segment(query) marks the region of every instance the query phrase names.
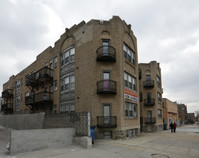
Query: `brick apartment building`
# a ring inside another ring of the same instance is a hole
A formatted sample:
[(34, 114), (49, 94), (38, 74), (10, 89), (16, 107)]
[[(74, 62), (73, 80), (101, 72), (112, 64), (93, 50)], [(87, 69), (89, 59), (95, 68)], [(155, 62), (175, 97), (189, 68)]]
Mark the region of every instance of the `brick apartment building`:
[(162, 97), (163, 89), (162, 91), (161, 73), (161, 69), (159, 65), (160, 64), (155, 61), (151, 61), (150, 63), (140, 63), (139, 66), (139, 80), (140, 100), (140, 113), (141, 117), (140, 122), (141, 130), (146, 132), (147, 131), (149, 132), (154, 131), (158, 131), (163, 129), (163, 119), (162, 112), (163, 114), (162, 101)]
[(164, 98), (163, 99), (163, 113), (164, 123), (164, 127), (165, 129), (169, 129), (170, 127), (171, 122), (173, 123), (175, 122), (177, 126), (179, 126), (178, 113), (178, 108), (176, 103), (169, 100), (170, 99)]
[[(77, 25), (72, 26), (69, 30), (66, 28), (65, 33), (61, 35), (59, 39), (55, 42), (54, 47), (49, 47), (36, 57), (35, 61), (15, 76), (11, 76), (9, 80), (3, 85), (2, 97), (4, 98), (4, 102), (2, 112), (5, 114), (16, 114), (37, 113), (43, 111), (46, 113), (81, 112), (90, 112), (91, 116), (91, 125), (96, 127), (96, 137), (101, 138), (120, 138), (131, 137), (139, 134), (140, 128), (140, 108), (138, 96), (139, 92), (138, 81), (138, 65), (137, 42), (130, 25), (116, 16), (108, 21), (98, 20), (92, 20), (86, 23), (83, 21)], [(163, 110), (156, 99), (158, 107), (153, 110)], [(162, 119), (157, 119), (155, 124), (160, 125)], [(161, 85), (156, 86), (160, 86), (158, 92), (162, 95)], [(159, 71), (159, 78), (161, 76)], [(155, 82), (154, 85), (159, 84)]]

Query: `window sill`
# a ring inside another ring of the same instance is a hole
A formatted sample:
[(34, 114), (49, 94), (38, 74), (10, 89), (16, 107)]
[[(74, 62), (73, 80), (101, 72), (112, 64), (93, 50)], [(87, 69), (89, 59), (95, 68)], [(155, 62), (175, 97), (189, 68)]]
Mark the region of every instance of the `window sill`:
[(125, 59), (125, 62), (131, 66), (135, 68), (136, 68), (136, 64), (132, 64), (132, 63)]
[(125, 115), (125, 120), (133, 120), (131, 119), (137, 120), (139, 118), (137, 117), (126, 117)]

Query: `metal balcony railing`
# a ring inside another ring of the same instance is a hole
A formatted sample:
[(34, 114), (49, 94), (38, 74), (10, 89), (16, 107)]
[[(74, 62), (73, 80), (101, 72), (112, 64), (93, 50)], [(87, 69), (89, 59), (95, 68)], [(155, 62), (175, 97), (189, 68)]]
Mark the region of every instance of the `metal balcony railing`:
[(97, 52), (97, 61), (101, 61), (114, 62), (116, 61), (116, 51), (114, 47), (110, 46), (102, 46), (98, 48), (96, 52)]
[(144, 99), (144, 106), (154, 106), (155, 104), (155, 99), (153, 98), (147, 98), (149, 99)]
[(13, 98), (13, 89), (7, 89), (3, 91), (2, 94), (2, 98), (9, 99)]
[(45, 84), (43, 83), (48, 82), (52, 84), (53, 80), (53, 70), (46, 67), (43, 68), (30, 75), (26, 77), (26, 86), (29, 86), (33, 87), (37, 86), (41, 84)]
[(52, 98), (52, 94), (53, 93), (49, 92), (44, 91), (44, 92), (37, 93), (34, 95), (27, 96), (25, 99), (25, 104), (28, 105), (32, 105), (47, 104), (51, 104), (53, 100)]
[(153, 88), (154, 86), (154, 80), (146, 80), (142, 82), (144, 83), (143, 84), (145, 88)]
[(148, 117), (146, 118), (145, 119), (145, 124), (155, 124), (156, 122), (156, 118), (154, 117)]
[(100, 94), (116, 94), (116, 82), (111, 80), (100, 80), (102, 81), (98, 81), (97, 84), (97, 93)]
[(115, 116), (97, 116), (97, 127), (100, 128), (116, 128), (117, 126), (117, 117)]

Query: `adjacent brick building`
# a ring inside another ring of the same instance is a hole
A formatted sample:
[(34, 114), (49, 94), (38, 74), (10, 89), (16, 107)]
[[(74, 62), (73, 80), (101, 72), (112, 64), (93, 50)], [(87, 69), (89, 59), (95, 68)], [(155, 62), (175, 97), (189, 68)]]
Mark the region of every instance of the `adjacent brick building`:
[(140, 110), (141, 116), (140, 123), (142, 131), (158, 131), (163, 129), (163, 119), (162, 112), (163, 114), (162, 101), (162, 92), (163, 94), (162, 88), (161, 69), (159, 65), (160, 64), (155, 61), (151, 61), (150, 63), (140, 63), (139, 66), (139, 79), (140, 99)]
[[(7, 114), (18, 113), (22, 114), (27, 113), (36, 113), (42, 111), (48, 113), (75, 112), (90, 112), (91, 116), (91, 125), (96, 127), (96, 137), (103, 138), (123, 138), (138, 135), (140, 128), (140, 107), (138, 99), (139, 90), (138, 83), (138, 65), (137, 42), (130, 25), (116, 16), (108, 21), (98, 20), (92, 20), (87, 23), (83, 21), (79, 24), (65, 30), (65, 33), (61, 35), (60, 39), (56, 41), (54, 47), (49, 47), (40, 54), (39, 54), (34, 62), (15, 76), (11, 76), (8, 82), (3, 85), (2, 97), (4, 98), (3, 113)], [(162, 119), (157, 119), (155, 124), (160, 125)], [(161, 85), (158, 93), (162, 94)], [(162, 110), (157, 100), (158, 109)], [(158, 110), (154, 116), (158, 116)]]

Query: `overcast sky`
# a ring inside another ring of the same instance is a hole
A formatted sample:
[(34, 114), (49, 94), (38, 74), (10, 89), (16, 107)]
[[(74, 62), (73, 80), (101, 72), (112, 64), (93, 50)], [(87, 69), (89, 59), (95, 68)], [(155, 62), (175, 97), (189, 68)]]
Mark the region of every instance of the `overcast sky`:
[[(54, 46), (54, 42), (58, 40), (61, 34), (65, 33), (65, 27), (69, 28), (73, 25), (79, 23), (83, 20), (87, 22), (92, 19), (100, 19), (107, 20), (111, 19), (113, 15), (117, 15), (127, 23), (132, 25), (132, 30), (137, 38), (138, 46), (139, 63), (148, 62), (155, 60), (159, 62), (162, 72), (162, 84), (164, 91), (163, 96), (170, 100), (186, 104), (189, 112), (199, 111), (199, 0), (166, 0), (162, 1), (158, 0), (1, 0), (0, 9), (0, 85), (8, 81), (9, 77), (14, 74), (15, 75), (33, 62), (36, 58), (36, 56), (49, 46)], [(0, 90), (2, 91), (2, 85)]]

